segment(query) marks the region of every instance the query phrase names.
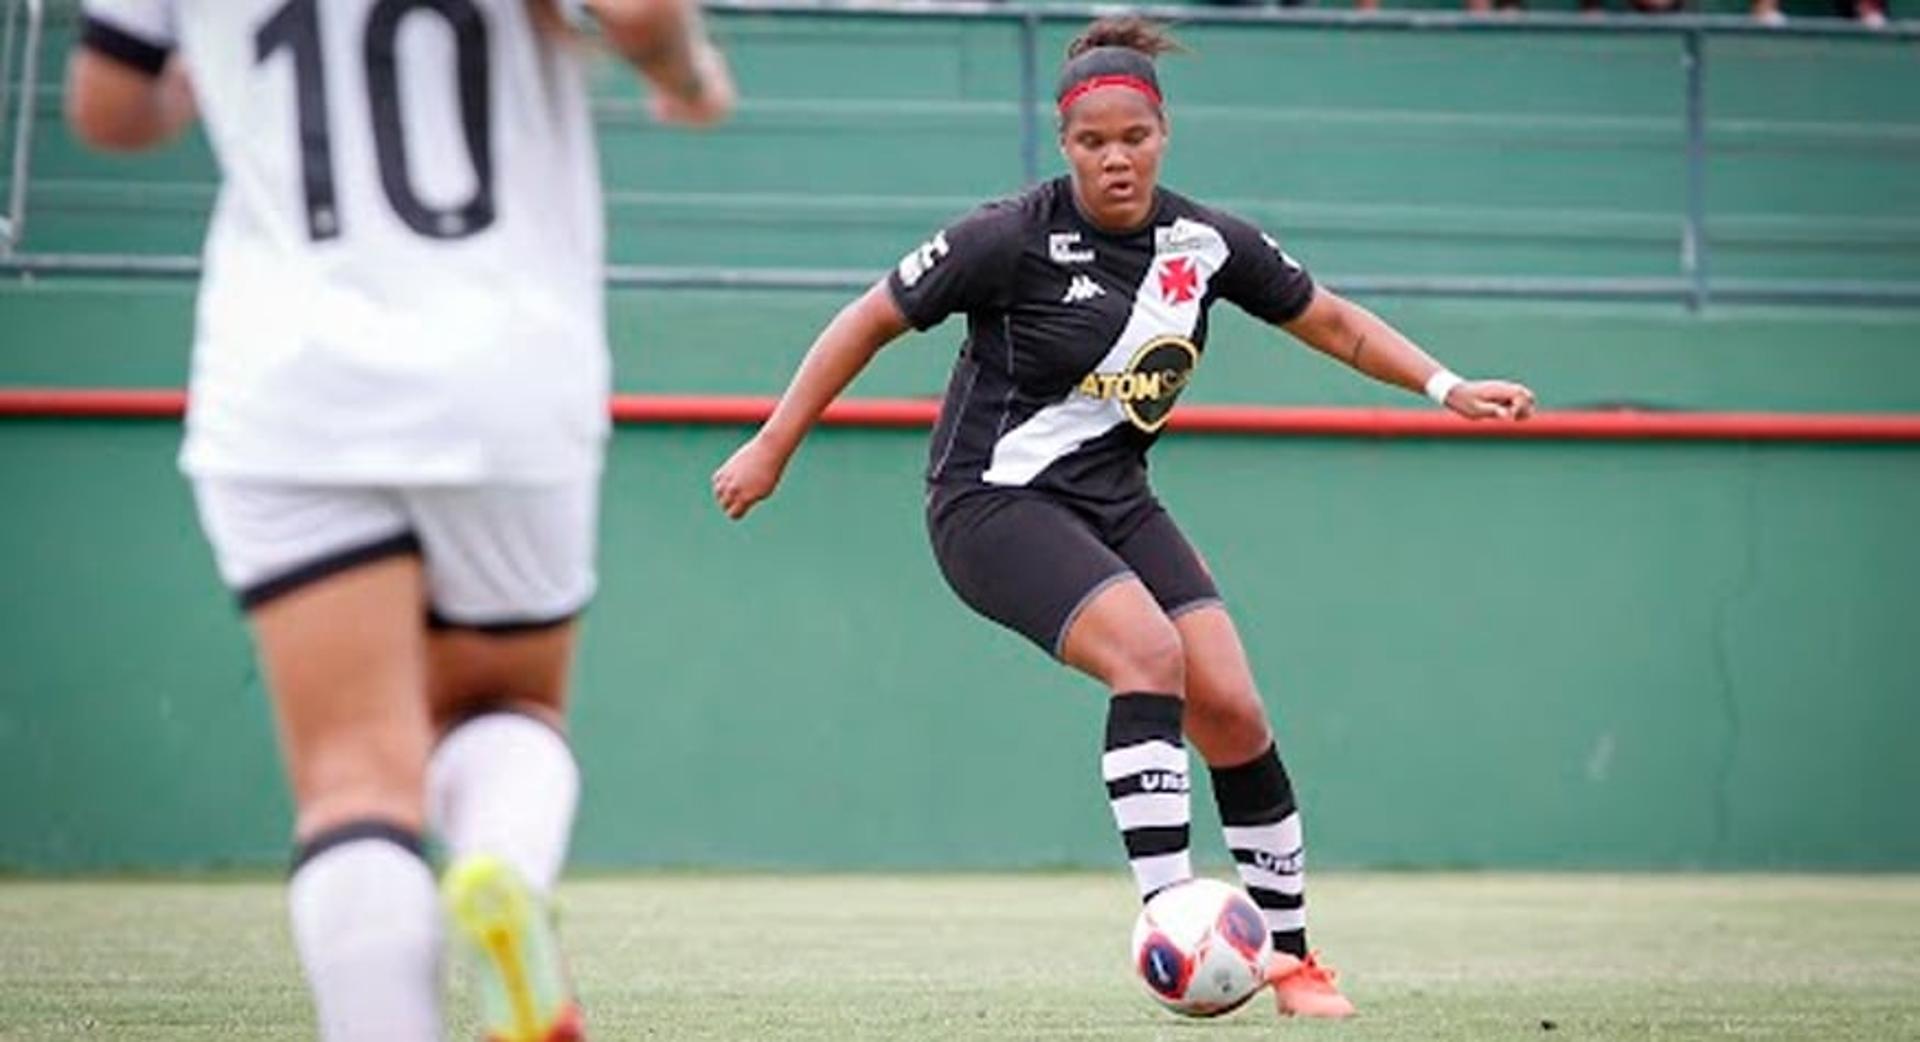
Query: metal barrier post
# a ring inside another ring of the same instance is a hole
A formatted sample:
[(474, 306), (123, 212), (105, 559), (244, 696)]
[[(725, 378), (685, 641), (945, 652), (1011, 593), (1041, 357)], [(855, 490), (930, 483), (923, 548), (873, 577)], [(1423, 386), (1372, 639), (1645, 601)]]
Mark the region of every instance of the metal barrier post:
[(1703, 32), (1695, 27), (1684, 34), (1683, 64), (1685, 76), (1686, 164), (1686, 217), (1682, 249), (1682, 269), (1689, 282), (1688, 306), (1697, 312), (1708, 303), (1710, 272), (1705, 193), (1706, 158), (1705, 69)]
[[(4, 31), (0, 33), (0, 128), (5, 128), (13, 97), (14, 80), (13, 65), (18, 22), (22, 3), (18, 0), (6, 0), (4, 15)], [(10, 248), (13, 239), (11, 218), (9, 214), (0, 213), (0, 255), (4, 255)]]
[(8, 111), (12, 96), (13, 76), (13, 60), (19, 11), (22, 5), (19, 0), (8, 0), (5, 6), (4, 29), (0, 34), (0, 119)]
[(1030, 186), (1039, 180), (1039, 130), (1037, 109), (1039, 101), (1038, 74), (1038, 46), (1039, 14), (1031, 10), (1022, 14), (1020, 24), (1021, 56), (1021, 145), (1024, 180)]
[(22, 62), (8, 209), (0, 233), (0, 255), (11, 255), (23, 236), (38, 82), (38, 63), (44, 16), (43, 0), (26, 0), (28, 19)]

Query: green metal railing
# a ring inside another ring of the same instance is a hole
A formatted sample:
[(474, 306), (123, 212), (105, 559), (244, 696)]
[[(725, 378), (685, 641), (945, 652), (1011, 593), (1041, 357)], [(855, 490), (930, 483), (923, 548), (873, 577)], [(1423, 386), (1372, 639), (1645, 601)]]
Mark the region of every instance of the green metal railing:
[[(0, 122), (11, 113), (12, 145), (8, 191), (4, 214), (0, 216), (0, 257), (11, 254), (24, 233), (39, 69), (39, 54), (44, 24), (44, 0), (13, 0), (7, 6), (0, 29)], [(20, 73), (17, 80), (12, 71), (16, 50), (20, 56)], [(17, 106), (10, 104), (12, 92), (18, 90)], [(25, 24), (22, 32), (21, 20), (24, 13)]]
[[(1299, 9), (1148, 6), (1133, 11), (1183, 25), (1259, 27), (1266, 30), (1400, 32), (1418, 34), (1631, 35), (1673, 38), (1684, 75), (1684, 202), (1677, 274), (1642, 278), (1554, 277), (1359, 276), (1330, 279), (1349, 291), (1413, 295), (1677, 301), (1699, 309), (1711, 301), (1920, 305), (1920, 282), (1877, 280), (1715, 280), (1708, 224), (1707, 39), (1716, 37), (1821, 38), (1920, 42), (1920, 22), (1895, 23), (1877, 30), (1840, 20), (1795, 22), (1783, 27), (1764, 26), (1741, 16), (1538, 15), (1489, 17), (1458, 12), (1408, 11), (1371, 12)], [(728, 15), (808, 19), (938, 20), (1011, 24), (1019, 30), (1019, 168), (1030, 183), (1041, 176), (1046, 105), (1040, 78), (1042, 29), (1050, 23), (1079, 23), (1116, 9), (1105, 5), (988, 3), (971, 0), (916, 0), (908, 4), (782, 0), (709, 0), (708, 9)], [(15, 138), (11, 214), (0, 238), (0, 273), (62, 272), (167, 277), (191, 276), (198, 269), (192, 258), (90, 254), (37, 254), (16, 249), (24, 223), (24, 201), (30, 172), (32, 75), (27, 75)], [(858, 288), (872, 278), (871, 272), (822, 269), (716, 268), (615, 266), (609, 276), (615, 285), (717, 288)], [(40, 0), (26, 0), (31, 13), (27, 65), (30, 72), (37, 46)]]

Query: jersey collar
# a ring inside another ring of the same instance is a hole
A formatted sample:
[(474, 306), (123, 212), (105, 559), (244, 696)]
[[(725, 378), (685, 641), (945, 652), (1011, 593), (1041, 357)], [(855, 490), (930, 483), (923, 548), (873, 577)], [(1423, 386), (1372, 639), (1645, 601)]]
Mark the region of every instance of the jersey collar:
[(1103, 228), (1083, 211), (1070, 176), (1064, 175), (1059, 180), (1060, 190), (1065, 196), (1076, 223), (1085, 231), (1108, 240), (1125, 240), (1142, 234), (1160, 223), (1166, 206), (1166, 191), (1157, 184), (1154, 189), (1153, 205), (1144, 221), (1137, 227), (1122, 231), (1112, 231)]

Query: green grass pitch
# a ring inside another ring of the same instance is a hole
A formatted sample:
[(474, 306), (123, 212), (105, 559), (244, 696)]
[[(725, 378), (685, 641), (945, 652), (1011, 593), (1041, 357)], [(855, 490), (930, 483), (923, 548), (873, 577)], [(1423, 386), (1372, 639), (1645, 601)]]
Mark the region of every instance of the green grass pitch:
[[(1141, 991), (1124, 962), (1133, 899), (1121, 874), (829, 876), (651, 874), (586, 877), (564, 887), (563, 925), (597, 1040), (1172, 1040), (1283, 1038), (1359, 1040), (1858, 1040), (1920, 1040), (1920, 877), (1325, 874), (1312, 880), (1315, 937), (1361, 1007), (1362, 1019), (1344, 1024), (1279, 1022), (1265, 997), (1222, 1021), (1186, 1022), (1159, 1011)], [(311, 1039), (310, 1014), (285, 931), (282, 892), (275, 881), (15, 881), (0, 883), (0, 1041)], [(454, 1041), (470, 1037), (470, 1020), (456, 1011)]]

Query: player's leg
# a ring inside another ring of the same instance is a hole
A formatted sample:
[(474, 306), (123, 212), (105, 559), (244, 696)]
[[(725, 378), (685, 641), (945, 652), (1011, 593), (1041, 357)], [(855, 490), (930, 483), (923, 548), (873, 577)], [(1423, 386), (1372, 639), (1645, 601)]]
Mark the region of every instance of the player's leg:
[(579, 793), (580, 775), (566, 733), (566, 706), (577, 627), (570, 621), (547, 627), (510, 633), (438, 626), (430, 638), (430, 703), (438, 740), (429, 766), (429, 819), (455, 856), (485, 851), (505, 859), (537, 892), (550, 893), (562, 872)]
[(1207, 762), (1228, 848), (1251, 896), (1264, 912), (1276, 949), (1300, 958), (1306, 955), (1302, 832), (1292, 784), (1279, 756), (1237, 632), (1225, 609), (1216, 604), (1183, 613), (1176, 622), (1188, 654), (1189, 698), (1186, 722), (1188, 734)]
[(202, 480), (195, 485), (203, 523), (228, 584), (242, 595), (272, 698), (297, 812), (295, 866), (288, 887), (293, 936), (310, 986), (324, 1042), (424, 1042), (440, 1039), (440, 917), (433, 877), (421, 853), (422, 783), (430, 733), (424, 704), (425, 638), (421, 622), (422, 578), (415, 544), (398, 512), (376, 492)]
[(568, 484), (420, 490), (408, 494), (412, 515), (428, 553), (433, 632), (430, 644), (430, 705), (441, 738), (432, 756), (428, 786), (430, 822), (449, 848), (452, 863), (444, 885), (455, 928), (478, 968), (484, 1020), (497, 1037), (555, 1042), (580, 1036), (580, 1020), (552, 926), (549, 900), (564, 863), (581, 781), (564, 729), (577, 615), (592, 595), (597, 482)]
[(1110, 691), (1101, 771), (1112, 810), (1143, 901), (1166, 887), (1191, 879), (1189, 769), (1182, 731), (1184, 676), (1178, 634), (1140, 580), (1130, 576), (1095, 593), (1077, 615), (1062, 642), (1062, 659), (1105, 683)]
[(1275, 959), (1276, 992), (1283, 1012), (1322, 1016), (1349, 1016), (1353, 1008), (1311, 958), (1305, 932), (1304, 846), (1297, 804), (1242, 642), (1203, 560), (1168, 514), (1156, 504), (1115, 547), (1151, 588), (1178, 631), (1185, 659), (1185, 732), (1207, 763), (1226, 842), (1248, 894), (1261, 909), (1280, 957)]
[(563, 729), (566, 687), (576, 628), (567, 622), (529, 631), (506, 633), (439, 627), (432, 640), (432, 701), (441, 737), (432, 755), (428, 785), (430, 819), (449, 850), (450, 865), (443, 885), (453, 927), (477, 973), (482, 1019), (491, 1038), (544, 1042), (571, 1042), (584, 1036), (582, 1017), (562, 957), (552, 915), (552, 893), (564, 863), (579, 793), (580, 775)]
[(1187, 757), (1181, 736), (1183, 657), (1175, 630), (1139, 581), (1078, 515), (1041, 497), (995, 493), (975, 493), (951, 502), (936, 500), (929, 515), (937, 559), (950, 585), (974, 610), (1023, 634), (1058, 658), (1100, 680), (1110, 691), (1101, 768), (1110, 803), (1142, 899), (1191, 877)]
[(1268, 970), (1281, 1012), (1288, 1014), (1338, 1018), (1353, 1015), (1354, 1007), (1334, 985), (1332, 972), (1321, 967), (1307, 947), (1305, 905), (1304, 842), (1297, 802), (1254, 683), (1243, 644), (1225, 608), (1215, 602), (1178, 615), (1176, 622), (1187, 654), (1188, 678), (1187, 730), (1209, 764), (1213, 789), (1227, 844), (1248, 893), (1263, 912), (1278, 954)]

